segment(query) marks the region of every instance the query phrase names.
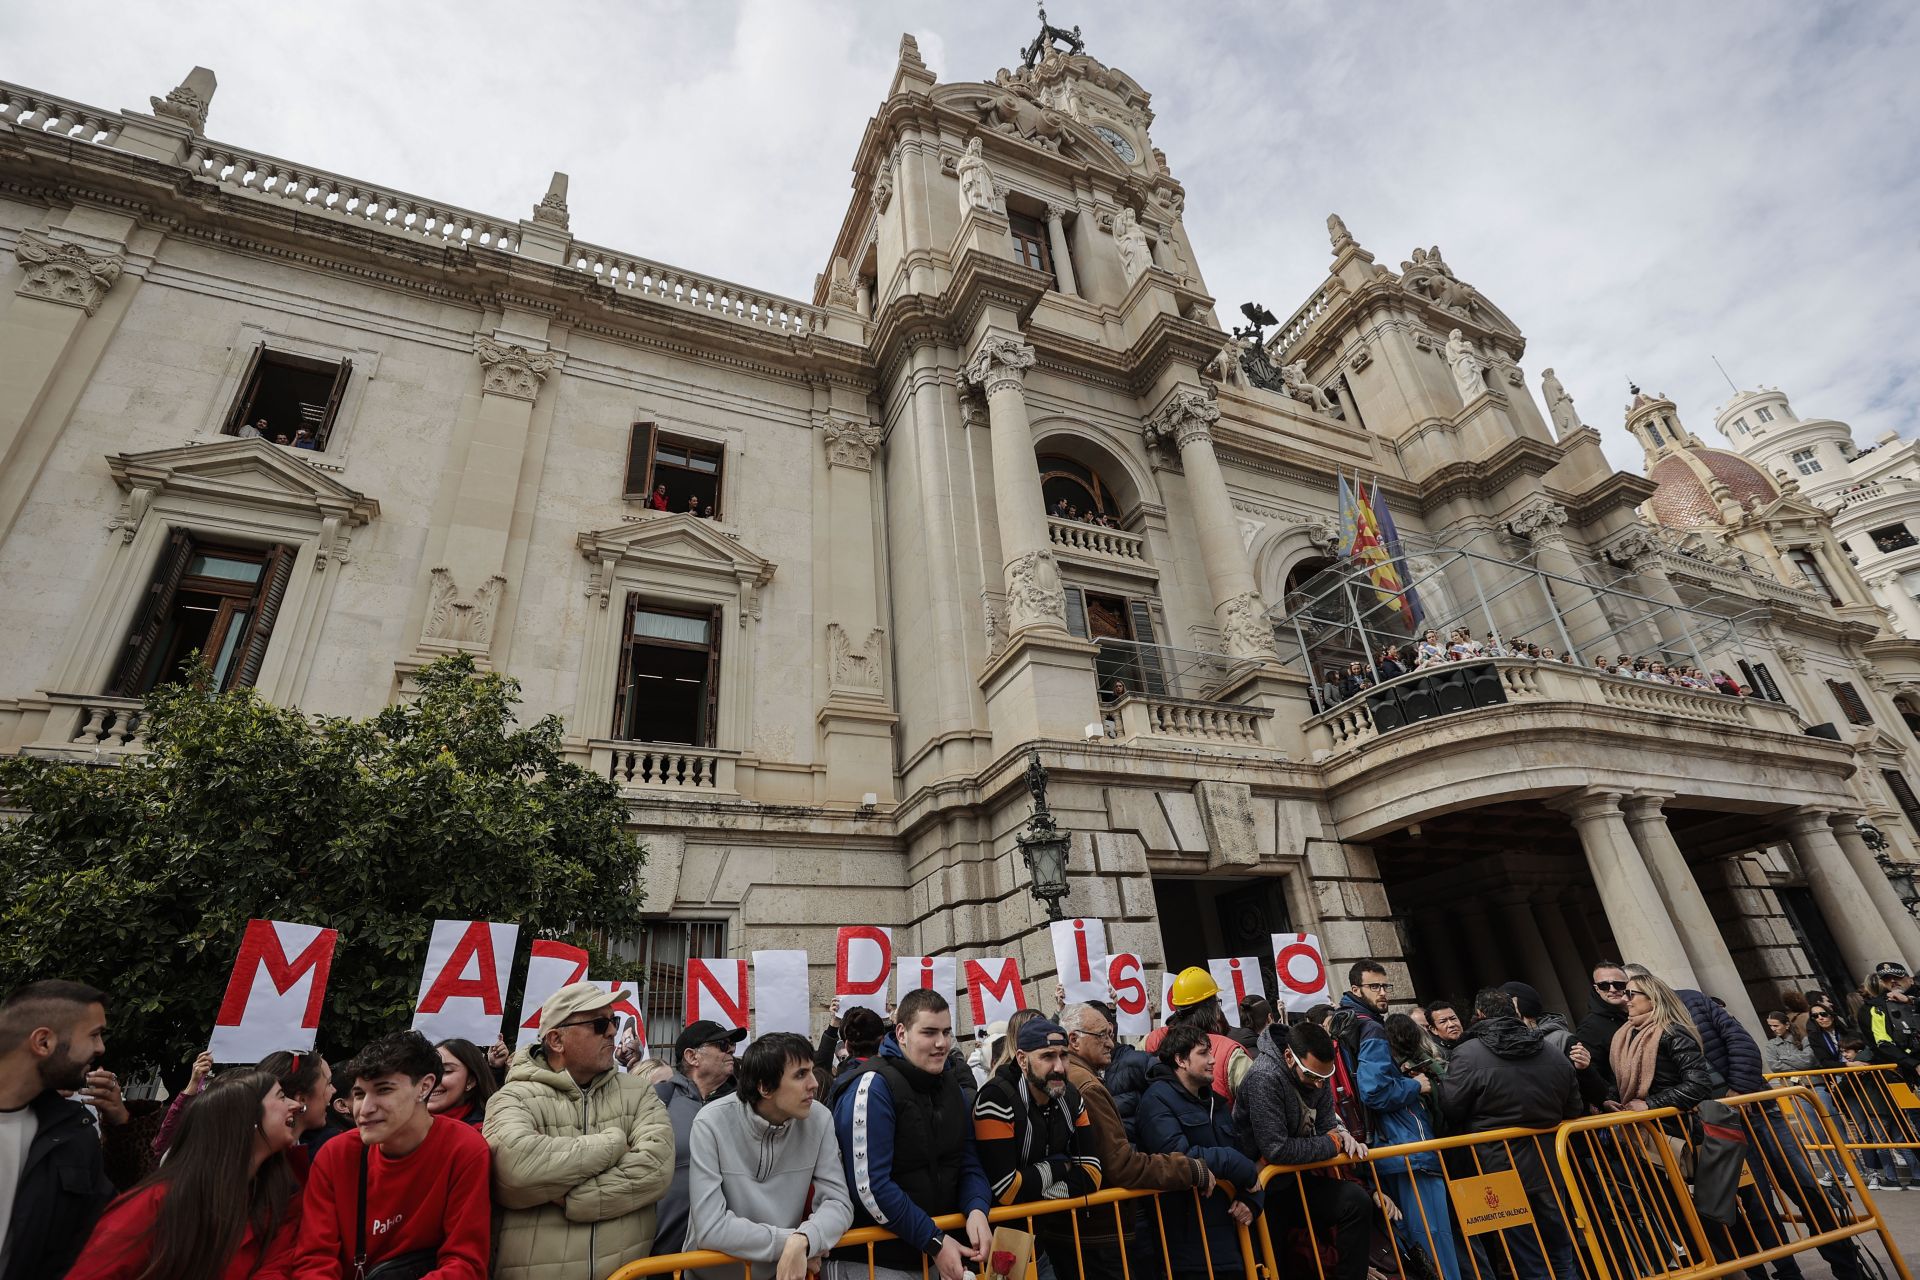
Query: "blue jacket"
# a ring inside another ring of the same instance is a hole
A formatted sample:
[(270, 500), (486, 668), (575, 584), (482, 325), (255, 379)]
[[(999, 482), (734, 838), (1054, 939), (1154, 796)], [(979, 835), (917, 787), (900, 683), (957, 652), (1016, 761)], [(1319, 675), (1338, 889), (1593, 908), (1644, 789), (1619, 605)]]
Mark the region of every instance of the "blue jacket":
[[(835, 1080), (832, 1111), (849, 1187), (855, 1202), (855, 1225), (879, 1224), (895, 1234), (905, 1245), (878, 1244), (873, 1255), (878, 1265), (916, 1271), (928, 1245), (939, 1235), (932, 1217), (955, 1212), (987, 1211), (990, 1206), (991, 1191), (975, 1147), (970, 1104), (950, 1064), (935, 1078), (909, 1064), (891, 1033), (881, 1043), (877, 1056)], [(951, 1147), (953, 1165), (941, 1168), (948, 1156), (939, 1150), (897, 1150), (896, 1125), (902, 1104), (911, 1109), (919, 1123), (908, 1126), (933, 1132), (934, 1145)], [(900, 1175), (916, 1186), (952, 1183), (951, 1203), (921, 1205), (895, 1177), (896, 1155), (908, 1170)], [(896, 1099), (888, 1072), (876, 1069), (883, 1066), (915, 1087), (913, 1099)], [(859, 1248), (857, 1262), (866, 1262), (866, 1248)]]
[(1156, 1061), (1148, 1073), (1149, 1084), (1141, 1099), (1137, 1117), (1140, 1150), (1150, 1153), (1176, 1152), (1198, 1158), (1214, 1173), (1219, 1186), (1202, 1204), (1205, 1232), (1204, 1248), (1190, 1206), (1192, 1202), (1183, 1192), (1170, 1196), (1164, 1212), (1165, 1236), (1172, 1271), (1206, 1271), (1210, 1260), (1214, 1275), (1242, 1271), (1237, 1230), (1227, 1211), (1230, 1198), (1246, 1203), (1257, 1216), (1264, 1200), (1258, 1188), (1259, 1167), (1237, 1147), (1229, 1103), (1210, 1088), (1203, 1099), (1187, 1091), (1169, 1066)]
[[(1370, 1006), (1349, 992), (1343, 995), (1337, 1008), (1341, 1014), (1350, 1014), (1357, 1029), (1357, 1049), (1354, 1033), (1350, 1031), (1338, 1044), (1349, 1056), (1348, 1065), (1353, 1077), (1358, 1100), (1369, 1113), (1380, 1104), (1373, 1099), (1377, 1096), (1391, 1106), (1405, 1092), (1394, 1084), (1395, 1080), (1410, 1084), (1394, 1064), (1380, 1015)], [(1378, 1120), (1369, 1114), (1363, 1116), (1365, 1133), (1377, 1132)], [(1417, 1100), (1418, 1084), (1411, 1084)]]
[(1718, 1072), (1733, 1093), (1742, 1094), (1760, 1091), (1769, 1087), (1764, 1078), (1764, 1057), (1759, 1045), (1745, 1027), (1701, 991), (1686, 989), (1676, 993), (1685, 1005), (1702, 1039), (1708, 1064)]
[[(1432, 1140), (1436, 1135), (1421, 1096), (1418, 1082), (1401, 1072), (1392, 1059), (1383, 1030), (1374, 1038), (1363, 1035), (1357, 1078), (1358, 1094), (1371, 1116), (1370, 1142), (1381, 1146)], [(1439, 1174), (1442, 1170), (1436, 1152), (1426, 1152), (1415, 1156), (1388, 1160), (1381, 1164), (1382, 1172), (1404, 1174), (1411, 1172)]]

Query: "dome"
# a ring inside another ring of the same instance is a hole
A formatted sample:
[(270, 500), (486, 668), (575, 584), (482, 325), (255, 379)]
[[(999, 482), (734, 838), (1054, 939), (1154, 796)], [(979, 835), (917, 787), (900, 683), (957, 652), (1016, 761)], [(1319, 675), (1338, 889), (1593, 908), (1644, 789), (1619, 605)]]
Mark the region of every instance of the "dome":
[(1668, 527), (1683, 528), (1723, 523), (1720, 505), (1710, 490), (1714, 481), (1724, 485), (1736, 502), (1744, 505), (1769, 503), (1779, 495), (1776, 486), (1757, 467), (1735, 453), (1695, 445), (1673, 450), (1652, 465), (1647, 475), (1659, 486), (1646, 503), (1646, 511), (1655, 522)]

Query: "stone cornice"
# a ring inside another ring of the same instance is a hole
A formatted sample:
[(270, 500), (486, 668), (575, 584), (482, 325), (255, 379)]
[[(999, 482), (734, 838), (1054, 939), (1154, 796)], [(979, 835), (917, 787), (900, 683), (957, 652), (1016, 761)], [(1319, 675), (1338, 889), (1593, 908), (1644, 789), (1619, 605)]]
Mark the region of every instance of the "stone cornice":
[(1421, 514), (1431, 513), (1452, 502), (1464, 499), (1476, 500), (1491, 497), (1518, 478), (1544, 476), (1560, 459), (1559, 451), (1552, 446), (1524, 437), (1511, 440), (1486, 458), (1476, 462), (1453, 462), (1425, 475), (1417, 482)]

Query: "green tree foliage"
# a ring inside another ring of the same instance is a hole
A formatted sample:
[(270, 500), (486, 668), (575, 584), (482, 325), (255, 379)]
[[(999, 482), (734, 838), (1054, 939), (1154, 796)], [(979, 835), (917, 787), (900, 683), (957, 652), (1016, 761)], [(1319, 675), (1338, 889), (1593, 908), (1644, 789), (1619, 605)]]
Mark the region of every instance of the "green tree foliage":
[(146, 700), (149, 752), (113, 769), (14, 757), (0, 762), (0, 790), (22, 819), (0, 827), (0, 986), (54, 975), (93, 983), (112, 993), (109, 1059), (121, 1067), (180, 1068), (205, 1046), (247, 919), (257, 917), (334, 927), (340, 935), (320, 1031), (321, 1050), (335, 1057), (409, 1022), (434, 918), (483, 919), (521, 924), (515, 987), (533, 936), (563, 938), (595, 953), (595, 977), (634, 976), (601, 956), (594, 939), (638, 931), (643, 848), (620, 829), (625, 813), (615, 785), (562, 758), (558, 718), (516, 729), (517, 682), (476, 670), (464, 655), (438, 661), (418, 674), (419, 697), (364, 720), (318, 719), (268, 704), (248, 689), (216, 695), (202, 684), (162, 686)]

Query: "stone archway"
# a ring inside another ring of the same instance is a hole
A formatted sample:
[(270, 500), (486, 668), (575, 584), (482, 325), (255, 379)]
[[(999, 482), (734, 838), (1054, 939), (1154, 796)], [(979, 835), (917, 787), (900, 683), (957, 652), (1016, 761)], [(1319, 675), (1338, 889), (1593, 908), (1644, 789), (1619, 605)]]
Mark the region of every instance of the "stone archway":
[[(1130, 521), (1142, 502), (1157, 502), (1157, 492), (1146, 472), (1122, 448), (1118, 448), (1094, 427), (1069, 419), (1052, 419), (1034, 423), (1036, 465), (1040, 468), (1050, 510), (1057, 494), (1085, 493), (1095, 508), (1124, 521)], [(1054, 482), (1051, 489), (1045, 486), (1049, 478)]]

